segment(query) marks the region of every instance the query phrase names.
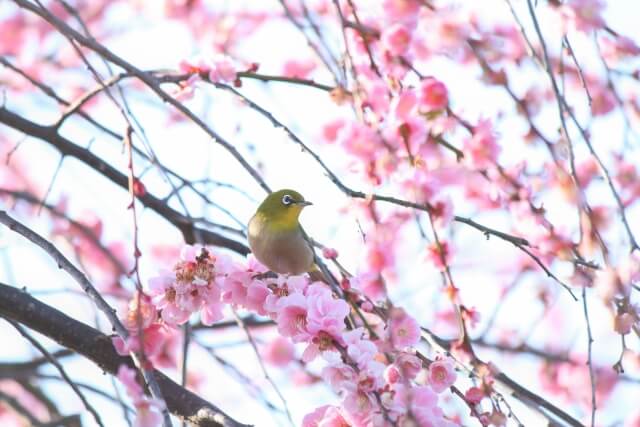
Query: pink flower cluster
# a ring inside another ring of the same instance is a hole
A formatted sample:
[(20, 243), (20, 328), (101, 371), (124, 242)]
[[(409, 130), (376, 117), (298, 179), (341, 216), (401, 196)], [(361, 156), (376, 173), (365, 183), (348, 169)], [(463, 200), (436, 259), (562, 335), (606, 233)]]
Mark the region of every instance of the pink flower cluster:
[(179, 101), (189, 100), (193, 97), (196, 83), (204, 78), (213, 83), (233, 83), (237, 78), (237, 70), (231, 59), (225, 56), (217, 56), (213, 59), (205, 58), (199, 58), (180, 61), (178, 69), (185, 74), (190, 74), (190, 77), (185, 81), (179, 83), (179, 88), (172, 95)]
[(339, 353), (325, 353), (324, 358), (329, 362), (322, 372), (322, 377), (342, 398), (341, 406), (337, 407), (332, 406), (322, 407), (307, 415), (303, 421), (303, 426), (345, 425), (356, 426), (384, 426), (396, 423), (400, 425), (412, 421), (421, 426), (441, 426), (445, 427), (457, 425), (444, 416), (442, 409), (438, 405), (438, 394), (450, 387), (456, 379), (453, 363), (447, 360), (432, 362), (427, 372), (427, 384), (421, 384), (417, 379), (419, 373), (423, 370), (422, 363), (411, 349), (393, 351), (386, 347), (386, 358), (380, 347), (385, 348), (389, 342), (373, 342), (363, 328), (357, 328), (344, 333), (342, 337), (347, 347)]
[(221, 285), (221, 279), (224, 275), (227, 262), (226, 258), (218, 258), (214, 256), (204, 248), (191, 246), (185, 246), (181, 253), (181, 260), (177, 263), (172, 271), (162, 271), (160, 276), (152, 278), (149, 282), (150, 292), (153, 303), (161, 312), (162, 319), (169, 325), (177, 325), (185, 323), (193, 312), (201, 311), (201, 317), (204, 324), (209, 325), (222, 318)]
[[(158, 355), (163, 331), (187, 321), (192, 314), (199, 312), (203, 323), (210, 324), (223, 317), (222, 311), (225, 304), (246, 309), (256, 314), (273, 318), (279, 335), (263, 352), (267, 360), (282, 367), (294, 358), (293, 342), (305, 345), (302, 358), (305, 363), (322, 356), (326, 364), (320, 375), (341, 397), (340, 406), (323, 406), (305, 417), (303, 426), (381, 426), (412, 421), (422, 426), (454, 426), (438, 405), (438, 395), (448, 389), (456, 380), (454, 365), (449, 359), (436, 360), (426, 367), (412, 348), (420, 339), (420, 328), (416, 320), (400, 308), (391, 308), (387, 315), (375, 315), (371, 304), (356, 287), (358, 280), (348, 280), (342, 285), (344, 296), (336, 295), (327, 284), (320, 282), (309, 283), (306, 277), (292, 276), (264, 277), (265, 268), (250, 256), (246, 264), (233, 261), (203, 247), (186, 245), (172, 271), (165, 271), (150, 280), (150, 296), (140, 294), (130, 304), (124, 321), (131, 335), (127, 343), (114, 339), (118, 352), (139, 351), (142, 347), (149, 358)], [(127, 386), (139, 410), (139, 416), (151, 417), (156, 414), (154, 404), (143, 399), (132, 378), (132, 373), (123, 368), (119, 376)], [(355, 307), (362, 305), (366, 323), (353, 313), (348, 299)], [(334, 255), (335, 250), (328, 250), (328, 255)]]

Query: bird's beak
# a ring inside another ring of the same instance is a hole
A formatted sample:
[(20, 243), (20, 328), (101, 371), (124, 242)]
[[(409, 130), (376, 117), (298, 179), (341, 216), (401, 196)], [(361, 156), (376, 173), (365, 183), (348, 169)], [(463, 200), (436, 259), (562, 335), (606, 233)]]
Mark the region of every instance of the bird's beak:
[(308, 201), (299, 201), (295, 203), (302, 206), (304, 207), (307, 206), (314, 204), (312, 202)]

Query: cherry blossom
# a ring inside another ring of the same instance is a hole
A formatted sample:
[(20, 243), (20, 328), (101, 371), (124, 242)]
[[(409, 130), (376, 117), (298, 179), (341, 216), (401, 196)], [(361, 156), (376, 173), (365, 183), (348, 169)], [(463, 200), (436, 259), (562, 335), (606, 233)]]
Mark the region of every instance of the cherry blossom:
[(161, 412), (163, 409), (162, 403), (154, 399), (147, 397), (143, 392), (142, 388), (136, 379), (136, 372), (125, 365), (120, 365), (118, 370), (117, 377), (124, 386), (129, 396), (132, 400), (136, 409), (136, 418), (134, 423), (136, 427), (155, 427), (161, 424), (162, 420)]
[(450, 387), (456, 381), (456, 375), (453, 364), (450, 360), (445, 359), (435, 361), (429, 365), (429, 374), (428, 376), (429, 384), (435, 392), (440, 393)]

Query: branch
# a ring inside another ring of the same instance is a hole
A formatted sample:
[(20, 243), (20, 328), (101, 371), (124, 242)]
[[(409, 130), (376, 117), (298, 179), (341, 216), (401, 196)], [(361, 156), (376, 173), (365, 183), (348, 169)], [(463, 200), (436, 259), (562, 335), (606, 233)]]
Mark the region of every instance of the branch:
[[(126, 342), (129, 335), (128, 331), (120, 321), (116, 314), (116, 312), (104, 299), (91, 283), (85, 274), (78, 269), (50, 242), (32, 230), (12, 218), (5, 211), (0, 211), (0, 223), (5, 225), (13, 231), (21, 235), (43, 249), (56, 262), (60, 269), (66, 272), (81, 286), (84, 291), (93, 301), (99, 310), (104, 313), (115, 331)], [(149, 368), (143, 362), (140, 357), (132, 352), (131, 355), (136, 364), (137, 369), (142, 373), (153, 397), (161, 401), (164, 401), (156, 379)], [(168, 427), (171, 425), (168, 413), (163, 408), (163, 415), (165, 419), (164, 425)]]
[[(125, 364), (134, 368), (133, 359), (118, 355), (113, 346), (109, 337), (94, 329), (35, 299), (28, 294), (13, 287), (0, 283), (0, 315), (10, 318), (48, 337), (94, 362), (105, 372), (115, 375), (120, 365)], [(231, 418), (217, 407), (177, 384), (158, 370), (153, 371), (170, 412), (194, 426), (203, 427), (242, 427), (246, 425)]]
[(87, 400), (83, 393), (79, 389), (72, 379), (68, 375), (62, 365), (45, 349), (43, 345), (34, 338), (17, 322), (10, 319), (6, 319), (19, 333), (41, 352), (48, 362), (54, 365), (63, 379), (72, 389), (76, 395), (81, 401), (83, 405), (92, 415), (94, 419), (99, 426), (104, 427), (104, 425), (100, 416), (92, 405)]
[[(46, 357), (40, 357), (26, 362), (4, 363), (0, 363), (0, 379), (7, 378), (21, 378), (30, 376), (32, 374), (41, 366), (50, 362)], [(57, 359), (65, 358), (74, 354), (74, 352), (67, 349), (63, 349), (49, 354)]]
[[(55, 147), (64, 155), (74, 157), (101, 174), (122, 188), (128, 191), (128, 177), (88, 150), (77, 145), (59, 134), (55, 126), (43, 126), (26, 119), (4, 107), (0, 107), (0, 122), (23, 133), (44, 141)], [(226, 248), (243, 255), (249, 254), (249, 250), (244, 244), (211, 231), (194, 226), (192, 220), (170, 207), (164, 202), (149, 193), (137, 197), (144, 206), (149, 208), (164, 218), (179, 229), (187, 243), (193, 243), (197, 241), (202, 243)]]
[[(534, 393), (521, 385), (502, 372), (498, 372), (494, 376), (496, 384), (507, 390), (508, 394), (519, 400), (528, 406), (538, 411), (550, 420), (560, 420), (566, 425), (574, 427), (584, 427), (581, 423), (562, 409), (554, 405), (541, 396)], [(442, 339), (427, 329), (422, 328), (422, 336), (425, 341), (444, 352), (449, 353), (452, 349), (452, 342)], [(475, 366), (486, 366), (486, 364), (476, 357), (471, 363)], [(477, 372), (472, 366), (471, 371)]]
[[(287, 126), (278, 120), (273, 114), (244, 95), (231, 86), (218, 83), (212, 83), (217, 87), (231, 92), (238, 97), (250, 107), (270, 121), (275, 128), (284, 130), (290, 139), (301, 147), (303, 151), (310, 155), (323, 170), (332, 183), (342, 192), (349, 197), (384, 202), (429, 213), (432, 207), (427, 203), (421, 204), (390, 196), (386, 196), (373, 193), (369, 194), (351, 188), (344, 184), (340, 179), (324, 162), (321, 157), (306, 144)], [(533, 253), (528, 249), (531, 245), (526, 239), (490, 228), (465, 217), (454, 215), (453, 221), (465, 224), (477, 229), (487, 236), (492, 235), (509, 242), (525, 253), (551, 278), (568, 291), (574, 301), (578, 300), (568, 285), (563, 282)]]
[(234, 146), (219, 135), (209, 126), (189, 109), (161, 88), (159, 82), (154, 76), (139, 69), (112, 52), (94, 39), (86, 37), (72, 28), (47, 10), (37, 6), (26, 0), (13, 0), (17, 5), (39, 16), (55, 28), (63, 35), (74, 40), (83, 46), (93, 51), (101, 57), (134, 75), (164, 101), (171, 105), (187, 117), (213, 139), (214, 142), (220, 145), (236, 159), (249, 174), (267, 193), (271, 191), (255, 168), (250, 165)]
[(3, 402), (13, 409), (19, 415), (27, 420), (31, 425), (35, 426), (39, 426), (41, 423), (30, 411), (21, 404), (19, 400), (10, 395), (0, 391), (0, 402)]

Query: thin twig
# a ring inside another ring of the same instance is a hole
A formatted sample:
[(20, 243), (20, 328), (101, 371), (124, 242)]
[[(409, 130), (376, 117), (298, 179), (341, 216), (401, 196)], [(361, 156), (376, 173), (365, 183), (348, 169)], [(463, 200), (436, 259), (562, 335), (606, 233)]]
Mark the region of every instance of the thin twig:
[(135, 76), (164, 101), (173, 106), (211, 137), (214, 142), (220, 145), (233, 156), (266, 193), (271, 191), (269, 187), (254, 167), (250, 165), (234, 146), (223, 138), (188, 108), (161, 88), (159, 83), (155, 77), (139, 69), (123, 59), (104, 46), (98, 43), (93, 39), (88, 38), (77, 31), (45, 9), (39, 8), (26, 0), (12, 0), (19, 6), (39, 16), (53, 26), (64, 35), (71, 38), (80, 44), (92, 50), (110, 62), (121, 67)]
[(16, 398), (0, 390), (0, 402), (6, 403), (10, 407), (18, 414), (24, 418), (33, 426), (39, 426), (42, 424), (29, 409), (28, 409)]
[(295, 426), (288, 406), (287, 401), (277, 385), (269, 375), (256, 344), (251, 333), (244, 323), (242, 318), (241, 318), (234, 309), (233, 313), (237, 323), (243, 330), (252, 348), (264, 377), (272, 387), (278, 396), (283, 406), (286, 415), (291, 425)]
[(592, 350), (593, 340), (589, 315), (588, 310), (586, 294), (586, 286), (583, 286), (582, 291), (583, 310), (587, 329), (588, 341), (588, 358), (587, 363), (589, 372), (591, 391), (591, 427), (595, 427), (595, 415), (597, 406), (596, 403), (596, 381), (593, 368), (592, 357)]
[[(8, 227), (13, 231), (21, 235), (40, 247), (57, 263), (58, 267), (66, 272), (76, 281), (95, 303), (99, 310), (104, 313), (114, 329), (121, 338), (126, 341), (129, 336), (129, 332), (119, 320), (114, 309), (109, 305), (91, 283), (84, 273), (78, 269), (50, 242), (32, 230), (12, 218), (4, 211), (0, 211), (0, 222)], [(161, 391), (155, 378), (152, 372), (144, 366), (136, 355), (133, 352), (131, 355), (137, 366), (142, 372), (153, 396), (163, 402)], [(167, 411), (165, 407), (164, 412)]]
[[(364, 199), (380, 201), (418, 210), (427, 212), (431, 212), (429, 204), (420, 204), (389, 196), (374, 194), (366, 194), (360, 191), (354, 190), (345, 185), (332, 170), (328, 167), (317, 153), (316, 153), (307, 145), (287, 126), (281, 122), (269, 111), (259, 105), (232, 87), (227, 85), (215, 83), (215, 86), (231, 92), (240, 98), (251, 108), (258, 112), (265, 117), (276, 127), (284, 130), (288, 137), (297, 144), (318, 163), (332, 182), (345, 194), (350, 197)], [(511, 243), (524, 252), (540, 266), (547, 275), (567, 290), (574, 300), (578, 300), (573, 291), (547, 268), (538, 257), (526, 248), (531, 245), (526, 239), (508, 234), (482, 225), (468, 218), (455, 215), (452, 220), (468, 225), (481, 231), (486, 235), (493, 235)]]
[(63, 367), (58, 360), (54, 357), (34, 338), (17, 322), (11, 319), (5, 317), (5, 319), (26, 339), (46, 358), (48, 362), (52, 364), (57, 370), (66, 383), (71, 387), (73, 391), (80, 400), (84, 406), (92, 415), (94, 419), (99, 426), (104, 427), (104, 425), (100, 416), (93, 406), (91, 405), (75, 383), (68, 375)]

